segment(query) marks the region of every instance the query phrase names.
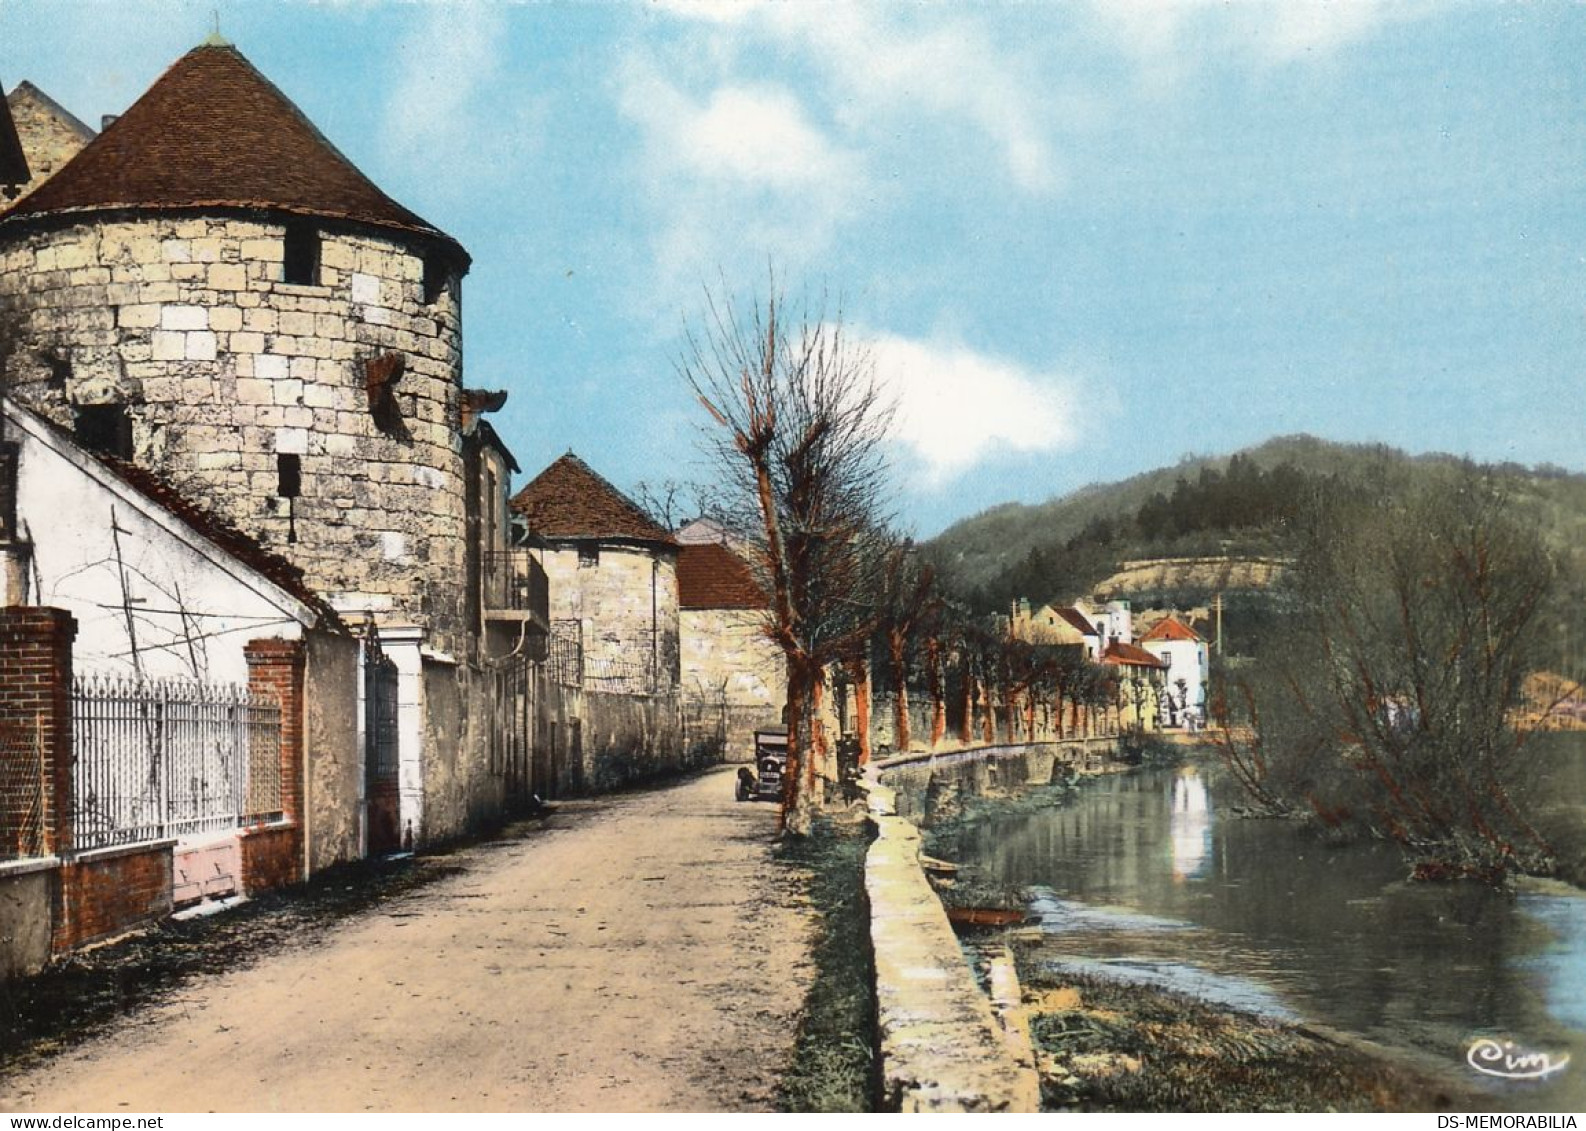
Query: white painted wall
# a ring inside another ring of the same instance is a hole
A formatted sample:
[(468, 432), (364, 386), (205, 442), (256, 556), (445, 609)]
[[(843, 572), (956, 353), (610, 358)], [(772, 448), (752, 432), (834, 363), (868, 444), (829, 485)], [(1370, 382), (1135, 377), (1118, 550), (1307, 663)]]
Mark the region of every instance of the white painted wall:
[(1141, 647), (1169, 664), (1165, 677), (1166, 687), (1177, 700), (1178, 695), (1177, 680), (1184, 679), (1187, 688), (1185, 696), (1187, 707), (1205, 713), (1205, 685), (1209, 672), (1209, 659), (1207, 646), (1204, 642), (1183, 640), (1158, 640), (1144, 642)]
[(133, 642), (144, 677), (247, 683), (247, 670), (242, 650), (248, 640), (261, 637), (300, 638), (303, 624), (313, 622), (312, 612), (277, 586), (217, 547), (26, 412), (6, 406), (6, 438), (21, 442), (18, 475), (18, 523), (20, 532), (34, 544), (25, 593), (4, 595), (7, 601), (65, 608), (79, 621), (73, 663), (78, 674), (134, 675)]

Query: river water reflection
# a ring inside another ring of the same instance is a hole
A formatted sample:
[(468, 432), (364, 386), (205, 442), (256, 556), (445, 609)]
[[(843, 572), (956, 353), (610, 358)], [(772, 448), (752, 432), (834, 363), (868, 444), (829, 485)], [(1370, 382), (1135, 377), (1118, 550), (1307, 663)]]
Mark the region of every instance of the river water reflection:
[[(1401, 855), (1388, 844), (1327, 847), (1285, 822), (1241, 819), (1230, 814), (1238, 789), (1212, 764), (1138, 772), (1089, 780), (1067, 808), (992, 817), (965, 830), (959, 858), (994, 880), (1028, 889), (1045, 929), (1042, 962), (1181, 989), (1245, 1008), (1314, 1020), (1433, 1057), (1492, 1091), (1500, 1105), (1519, 1110), (1586, 1111), (1586, 895), (1567, 889), (1506, 894), (1473, 884), (1408, 884)], [(1478, 1075), (1464, 1063), (1469, 1045), (1484, 1036), (1573, 1061), (1540, 1080), (1510, 1082)], [(1545, 753), (1556, 766), (1553, 794), (1568, 804), (1586, 803), (1586, 741), (1554, 740)]]

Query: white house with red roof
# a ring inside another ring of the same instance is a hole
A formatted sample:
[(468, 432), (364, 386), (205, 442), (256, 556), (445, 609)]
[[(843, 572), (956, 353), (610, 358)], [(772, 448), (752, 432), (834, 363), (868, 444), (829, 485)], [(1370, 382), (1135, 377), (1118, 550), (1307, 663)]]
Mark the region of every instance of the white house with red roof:
[(1197, 726), (1205, 719), (1206, 689), (1209, 677), (1209, 651), (1206, 642), (1190, 628), (1171, 615), (1156, 624), (1142, 638), (1140, 646), (1166, 664), (1167, 726)]

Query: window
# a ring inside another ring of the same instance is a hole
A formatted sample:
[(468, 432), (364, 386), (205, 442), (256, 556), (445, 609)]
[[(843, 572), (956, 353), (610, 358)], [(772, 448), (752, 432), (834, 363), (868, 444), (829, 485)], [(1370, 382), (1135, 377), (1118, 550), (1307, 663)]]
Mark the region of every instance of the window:
[(125, 406), (120, 404), (75, 405), (74, 435), (82, 446), (96, 452), (126, 460), (132, 459), (132, 440), (131, 421), (126, 413)]
[(284, 256), (282, 281), (289, 284), (306, 285), (317, 285), (319, 281), (320, 239), (319, 231), (313, 224), (301, 221), (294, 221), (287, 224), (284, 239)]
[(597, 545), (591, 544), (581, 544), (578, 549), (578, 560), (580, 568), (591, 568), (598, 567), (599, 561), (599, 549)]
[(450, 273), (446, 261), (438, 250), (430, 250), (425, 253), (423, 259), (423, 304), (432, 306), (449, 287)]
[(295, 499), (301, 495), (301, 456), (293, 453), (279, 453), (277, 457), (278, 483), (277, 495), (286, 500), (288, 523), (287, 543), (296, 543), (295, 518)]
[(301, 457), (297, 454), (278, 454), (278, 497), (293, 499), (301, 496)]

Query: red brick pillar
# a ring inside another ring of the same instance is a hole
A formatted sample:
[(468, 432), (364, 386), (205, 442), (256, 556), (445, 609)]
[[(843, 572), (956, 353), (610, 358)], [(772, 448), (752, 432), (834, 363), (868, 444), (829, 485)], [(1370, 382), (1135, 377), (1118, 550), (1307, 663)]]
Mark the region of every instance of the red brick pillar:
[(243, 650), (249, 671), (249, 690), (256, 695), (278, 701), (281, 709), (280, 764), (284, 826), (269, 826), (248, 832), (243, 839), (243, 879), (245, 890), (253, 891), (290, 884), (302, 878), (303, 780), (304, 758), (304, 687), (305, 651), (302, 641), (270, 638), (249, 641)]
[[(32, 760), (35, 748), (42, 768), (42, 843), (22, 845), (24, 831), (18, 820), (31, 806), (33, 798), (0, 798), (7, 819), (0, 823), (0, 835), (9, 849), (35, 849), (48, 856), (71, 848), (72, 739), (71, 714), (72, 646), (78, 628), (72, 615), (64, 610), (45, 607), (0, 607), (0, 756)], [(19, 774), (13, 766), (4, 777), (13, 783), (30, 781), (32, 774), (25, 767)]]

